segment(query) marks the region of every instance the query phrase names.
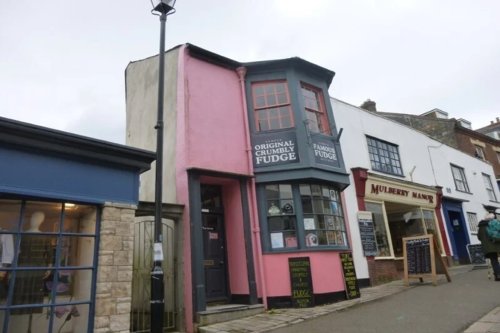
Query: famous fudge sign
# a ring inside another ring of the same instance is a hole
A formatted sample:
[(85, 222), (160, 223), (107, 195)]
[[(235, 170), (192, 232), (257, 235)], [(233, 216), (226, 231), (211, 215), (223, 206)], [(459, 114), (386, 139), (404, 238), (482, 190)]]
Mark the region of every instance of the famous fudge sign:
[(299, 162), (296, 139), (294, 133), (280, 133), (280, 135), (261, 135), (253, 137), (253, 161), (255, 167), (260, 167), (284, 164)]
[(314, 154), (315, 162), (317, 163), (326, 165), (334, 167), (339, 167), (339, 161), (337, 155), (336, 149), (334, 143), (330, 140), (326, 140), (313, 137), (312, 148)]

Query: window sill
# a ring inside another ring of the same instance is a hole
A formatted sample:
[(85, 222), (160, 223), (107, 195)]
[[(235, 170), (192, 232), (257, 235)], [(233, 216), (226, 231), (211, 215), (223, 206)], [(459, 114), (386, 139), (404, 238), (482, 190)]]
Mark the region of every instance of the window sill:
[(462, 191), (458, 189), (454, 189), (457, 190), (455, 191), (466, 194), (471, 194), (471, 195), (474, 193), (466, 191)]
[(296, 248), (280, 249), (268, 250), (264, 250), (263, 253), (265, 255), (279, 254), (286, 253), (298, 253), (313, 252), (334, 251), (350, 251), (350, 248), (348, 246), (324, 247), (319, 246), (317, 247), (310, 247), (302, 249)]

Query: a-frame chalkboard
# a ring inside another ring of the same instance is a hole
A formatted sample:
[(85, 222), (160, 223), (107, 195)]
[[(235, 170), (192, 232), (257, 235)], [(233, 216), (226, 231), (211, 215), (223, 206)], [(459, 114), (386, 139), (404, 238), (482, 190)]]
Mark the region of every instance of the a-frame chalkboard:
[(432, 234), (427, 235), (410, 237), (403, 238), (404, 271), (404, 280), (406, 285), (409, 286), (409, 279), (414, 278), (418, 278), (422, 283), (424, 278), (431, 278), (434, 285), (437, 285), (437, 274), (445, 274), (448, 282), (451, 282), (451, 278), (446, 264), (441, 256), (440, 252)]

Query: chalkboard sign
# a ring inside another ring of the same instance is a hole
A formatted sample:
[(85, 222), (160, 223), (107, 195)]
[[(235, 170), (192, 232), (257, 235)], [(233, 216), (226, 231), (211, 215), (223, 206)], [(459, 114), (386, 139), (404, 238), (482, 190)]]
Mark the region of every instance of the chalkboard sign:
[(406, 256), (408, 264), (407, 270), (409, 274), (428, 274), (432, 273), (431, 264), (431, 243), (429, 238), (416, 238), (407, 240), (405, 245), (406, 249)]
[(374, 225), (372, 214), (372, 212), (366, 211), (359, 211), (357, 215), (360, 233), (360, 235), (363, 251), (365, 256), (376, 256), (378, 253), (376, 240), (375, 236)]
[(358, 298), (360, 297), (360, 293), (358, 281), (356, 275), (352, 254), (353, 253), (348, 252), (344, 253), (340, 253), (340, 257), (344, 278), (346, 291), (346, 295), (347, 299)]
[(481, 244), (468, 244), (467, 247), (471, 264), (486, 264), (486, 261), (484, 255), (483, 249)]
[(404, 278), (406, 285), (409, 285), (409, 278), (418, 278), (422, 282), (424, 277), (431, 277), (434, 285), (437, 285), (437, 274), (445, 274), (448, 282), (451, 282), (451, 278), (447, 269), (447, 265), (442, 258), (436, 242), (434, 239), (432, 234), (427, 235), (403, 238), (404, 271)]
[(291, 285), (292, 299), (292, 307), (302, 308), (314, 306), (314, 301), (310, 262), (309, 257), (301, 257), (297, 258), (288, 258), (289, 264)]

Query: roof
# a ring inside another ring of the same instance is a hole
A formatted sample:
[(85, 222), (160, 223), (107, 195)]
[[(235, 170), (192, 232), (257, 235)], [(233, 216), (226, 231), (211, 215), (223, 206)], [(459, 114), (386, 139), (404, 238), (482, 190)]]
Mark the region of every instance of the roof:
[(192, 44), (186, 44), (191, 56), (208, 62), (213, 63), (226, 68), (235, 69), (239, 67), (245, 67), (249, 71), (256, 71), (286, 67), (287, 68), (291, 67), (300, 69), (321, 77), (327, 82), (328, 86), (330, 85), (335, 75), (335, 72), (310, 62), (298, 57), (251, 62), (239, 62), (217, 54)]
[(128, 146), (91, 138), (27, 123), (6, 118), (0, 116), (0, 145), (10, 147), (14, 147), (18, 149), (42, 151), (46, 153), (54, 153), (102, 163), (109, 163), (123, 167), (138, 169), (142, 172), (150, 169), (150, 164), (156, 159), (156, 153)]

